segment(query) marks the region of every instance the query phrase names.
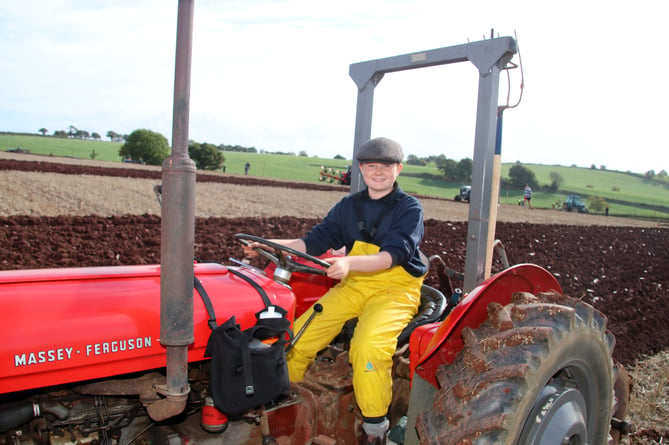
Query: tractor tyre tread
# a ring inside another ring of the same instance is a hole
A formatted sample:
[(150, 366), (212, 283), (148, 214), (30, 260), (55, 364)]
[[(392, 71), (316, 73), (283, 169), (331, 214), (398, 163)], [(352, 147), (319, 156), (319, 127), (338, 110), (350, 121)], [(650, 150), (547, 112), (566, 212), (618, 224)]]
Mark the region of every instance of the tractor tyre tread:
[(543, 388), (551, 378), (566, 367), (575, 366), (585, 382), (583, 390), (589, 405), (588, 425), (593, 423), (590, 440), (592, 444), (605, 444), (607, 440), (613, 394), (613, 362), (611, 356), (615, 340), (606, 332), (606, 318), (591, 306), (578, 300), (555, 293), (538, 294), (516, 293), (507, 307), (493, 302), (488, 307), (488, 318), (476, 329), (465, 328), (462, 332), (463, 347), (452, 364), (441, 366), (436, 376), (440, 388), (434, 400), (433, 409), (417, 416), (416, 425), (421, 444), (516, 444)]

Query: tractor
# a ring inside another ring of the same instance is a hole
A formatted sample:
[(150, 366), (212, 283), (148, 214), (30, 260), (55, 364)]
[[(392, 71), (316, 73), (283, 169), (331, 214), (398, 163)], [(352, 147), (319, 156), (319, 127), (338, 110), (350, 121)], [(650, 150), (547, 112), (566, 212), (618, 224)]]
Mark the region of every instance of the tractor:
[(464, 185), (460, 187), (459, 194), (455, 195), (454, 200), (454, 201), (459, 202), (470, 202), (471, 196), (471, 186), (467, 185)]
[(579, 195), (568, 195), (567, 199), (563, 202), (563, 210), (571, 212), (575, 210), (579, 213), (588, 213), (588, 210), (585, 204)]
[(343, 171), (335, 167), (331, 167), (321, 166), (319, 177), (319, 181), (323, 182), (325, 181), (336, 184), (341, 185), (350, 185), (351, 181), (351, 165), (348, 165)]
[[(227, 263), (193, 261), (195, 164), (187, 156), (188, 93), (193, 3), (179, 0), (172, 156), (164, 163), (161, 188), (161, 263), (146, 265), (0, 271), (3, 337), (0, 348), (0, 443), (20, 445), (51, 444), (356, 444), (359, 439), (361, 418), (352, 389), (345, 329), (309, 368), (303, 382), (275, 386), (270, 374), (280, 374), (282, 353), (298, 341), (301, 334), (284, 329), (249, 342), (240, 359), (212, 354), (212, 337), (224, 326), (246, 332), (266, 322), (290, 324), (303, 312), (318, 317), (318, 298), (335, 283), (324, 274), (325, 261), (275, 244), (252, 234), (236, 234), (238, 242), (259, 241), (267, 247), (260, 252), (269, 263), (261, 268), (233, 258)], [(611, 360), (615, 341), (608, 331), (606, 317), (587, 304), (564, 295), (554, 275), (536, 264), (516, 264), (493, 274), (486, 272), (493, 248), (501, 246), (488, 235), (495, 223), (489, 200), (491, 157), (489, 128), (494, 128), (497, 77), (517, 51), (515, 38), (503, 37), (350, 65), (363, 102), (383, 73), (470, 59), (480, 71), (480, 94), (477, 136), (472, 197), (466, 263), (464, 273), (452, 271), (441, 257), (426, 258), (442, 279), (463, 281), (462, 287), (438, 289), (423, 285), (420, 310), (398, 339), (394, 370), (394, 399), (388, 415), (392, 425), (389, 441), (407, 444), (528, 444), (532, 443), (615, 444), (629, 428), (625, 421), (629, 392), (628, 375)], [(248, 364), (263, 357), (264, 351), (279, 351), (276, 370), (260, 375), (249, 374)], [(354, 151), (368, 135), (372, 106), (359, 107)], [(234, 394), (222, 400), (213, 396), (213, 388)], [(352, 189), (359, 187), (359, 171), (353, 168)]]

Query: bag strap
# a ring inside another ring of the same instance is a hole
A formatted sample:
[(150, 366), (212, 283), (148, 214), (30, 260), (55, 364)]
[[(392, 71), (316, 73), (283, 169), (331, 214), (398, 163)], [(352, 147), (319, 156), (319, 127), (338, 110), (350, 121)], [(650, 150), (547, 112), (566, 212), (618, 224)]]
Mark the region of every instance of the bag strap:
[(194, 286), (197, 291), (201, 297), (209, 316), (208, 324), (211, 330), (216, 329), (217, 325), (215, 311), (212, 304), (211, 300), (199, 279), (194, 275)]
[(241, 345), (242, 358), (243, 370), (245, 386), (245, 392), (247, 396), (251, 396), (255, 394), (254, 388), (252, 372), (252, 366), (251, 361), (250, 350), (248, 342), (242, 342)]
[[(250, 396), (254, 395), (255, 391), (253, 381), (251, 355), (249, 345), (249, 341), (251, 338), (246, 331), (241, 331), (236, 322), (235, 316), (233, 316), (215, 330), (211, 336), (219, 335), (219, 338), (223, 338), (235, 347), (239, 349), (242, 361), (241, 372), (244, 378), (244, 387), (246, 395)], [(207, 344), (207, 353), (211, 354), (209, 350), (211, 344)]]
[[(215, 311), (211, 300), (199, 279), (194, 275), (194, 286), (202, 299), (209, 316), (208, 325), (213, 331), (217, 326)], [(245, 275), (233, 269), (228, 269), (229, 272), (247, 281), (260, 295), (266, 307), (273, 306), (266, 293), (258, 283)]]
[(262, 287), (252, 279), (238, 271), (233, 269), (228, 269), (230, 273), (231, 273), (241, 278), (250, 284), (260, 295), (266, 307), (272, 306), (272, 304), (268, 297), (266, 293)]

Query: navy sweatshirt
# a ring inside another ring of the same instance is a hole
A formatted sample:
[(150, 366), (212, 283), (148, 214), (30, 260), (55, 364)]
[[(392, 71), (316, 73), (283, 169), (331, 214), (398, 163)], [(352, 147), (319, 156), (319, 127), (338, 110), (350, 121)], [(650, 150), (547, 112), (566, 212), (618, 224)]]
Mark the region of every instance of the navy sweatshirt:
[[(367, 188), (354, 194), (349, 194), (332, 207), (322, 222), (313, 227), (303, 239), (308, 254), (318, 256), (324, 253), (331, 248), (336, 250), (346, 246), (346, 252), (350, 252), (355, 241), (369, 242), (380, 247), (380, 251), (389, 253), (392, 258), (392, 266), (401, 265), (410, 275), (418, 277), (427, 273), (427, 265), (420, 260), (419, 246), (424, 234), (423, 209), (418, 199), (403, 192), (395, 182), (393, 192), (377, 200), (370, 198)], [(361, 210), (365, 230), (361, 233), (357, 208)], [(375, 232), (374, 237), (368, 236)], [(356, 199), (360, 204), (356, 205)]]

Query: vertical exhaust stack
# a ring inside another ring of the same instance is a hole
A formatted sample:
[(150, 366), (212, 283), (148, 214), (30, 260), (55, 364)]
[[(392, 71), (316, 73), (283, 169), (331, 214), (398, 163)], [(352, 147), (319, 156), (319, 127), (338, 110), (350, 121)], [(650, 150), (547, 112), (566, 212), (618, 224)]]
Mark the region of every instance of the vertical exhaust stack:
[(149, 414), (155, 420), (162, 420), (181, 413), (185, 407), (190, 388), (188, 384), (188, 346), (194, 342), (193, 315), (194, 238), (195, 214), (194, 210), (196, 174), (195, 164), (188, 156), (190, 78), (192, 46), (194, 0), (179, 0), (178, 9), (173, 115), (172, 154), (162, 165), (162, 170), (161, 267), (161, 316), (160, 343), (166, 347), (167, 374), (166, 385), (156, 387), (156, 391), (165, 397), (149, 407)]

